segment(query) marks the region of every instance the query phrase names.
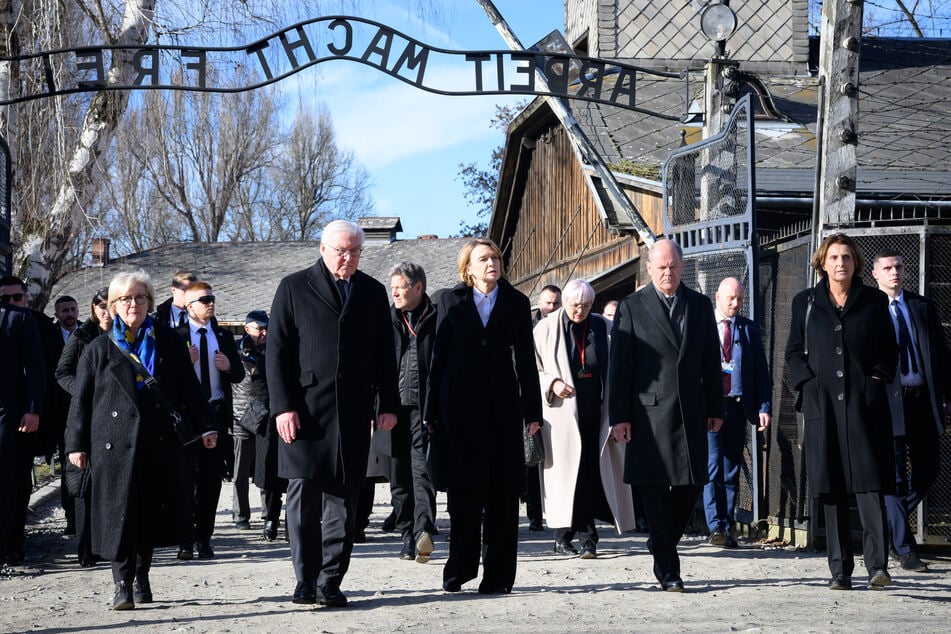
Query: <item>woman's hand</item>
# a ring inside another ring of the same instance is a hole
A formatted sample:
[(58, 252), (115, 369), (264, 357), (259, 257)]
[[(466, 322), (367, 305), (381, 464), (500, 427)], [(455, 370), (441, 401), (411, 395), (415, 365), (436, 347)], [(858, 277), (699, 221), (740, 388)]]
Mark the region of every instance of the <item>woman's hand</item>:
[(87, 466), (87, 456), (85, 452), (72, 452), (67, 455), (70, 463), (80, 469), (85, 469)]
[(537, 421), (534, 421), (528, 424), (527, 435), (530, 437), (534, 435), (541, 427), (541, 423)]
[(567, 398), (575, 394), (575, 390), (569, 386), (561, 379), (557, 379), (552, 382), (551, 388), (551, 392), (555, 395), (561, 398)]

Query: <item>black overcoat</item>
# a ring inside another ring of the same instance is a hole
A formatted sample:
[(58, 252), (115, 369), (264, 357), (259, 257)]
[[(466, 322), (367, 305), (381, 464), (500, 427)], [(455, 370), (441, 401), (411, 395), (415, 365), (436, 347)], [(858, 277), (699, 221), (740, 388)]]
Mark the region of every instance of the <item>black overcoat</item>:
[[(887, 384), (894, 376), (897, 364), (898, 350), (885, 293), (855, 280), (840, 316), (830, 301), (827, 281), (823, 279), (815, 287), (798, 293), (792, 302), (792, 317), (785, 355), (791, 384), (802, 393), (802, 409), (804, 424), (804, 449), (809, 492), (812, 497), (830, 493), (889, 491), (894, 488), (895, 478), (891, 422), (886, 392)], [(806, 331), (805, 320), (810, 294), (815, 298)], [(808, 341), (808, 355), (804, 352)]]
[(685, 301), (682, 340), (676, 337), (667, 312), (652, 283), (644, 288), (620, 301), (613, 323), (609, 379), (610, 384), (609, 403), (611, 425), (628, 421), (631, 425), (631, 439), (627, 445), (625, 463), (625, 481), (635, 486), (656, 487), (706, 484), (708, 477), (707, 418), (724, 418), (719, 339), (712, 304), (707, 297), (682, 285), (678, 291), (679, 301)]
[[(66, 453), (86, 452), (91, 471), (91, 521), (92, 551), (107, 559), (115, 559), (127, 521), (138, 516), (143, 540), (154, 545), (179, 544), (184, 500), (181, 491), (185, 488), (180, 479), (192, 470), (185, 467), (194, 458), (191, 452), (205, 450), (194, 445), (183, 449), (173, 431), (170, 418), (147, 388), (136, 389), (133, 365), (114, 344), (111, 333), (90, 341), (80, 359), (74, 383), (65, 438)], [(200, 432), (210, 431), (210, 414), (184, 344), (179, 336), (167, 326), (155, 324), (156, 358), (153, 373), (166, 397), (192, 418)]]
[(279, 473), (281, 477), (314, 479), (323, 484), (359, 484), (365, 478), (375, 400), (379, 396), (379, 412), (396, 413), (399, 406), (388, 298), (385, 286), (358, 270), (351, 278), (347, 303), (341, 308), (338, 292), (322, 260), (315, 265), (285, 277), (279, 285), (273, 300), (269, 325), (266, 364), (272, 417), (293, 410), (299, 414), (301, 427), (293, 444), (279, 443)]
[(438, 302), (438, 317), (424, 418), (435, 425), (432, 446), (436, 487), (480, 487), (521, 493), (524, 477), (523, 426), (534, 421), (542, 422), (541, 396), (535, 360), (530, 303), (527, 297), (504, 280), (499, 280), (497, 297), (487, 325), (483, 326), (472, 297), (472, 289), (462, 284), (440, 294)]

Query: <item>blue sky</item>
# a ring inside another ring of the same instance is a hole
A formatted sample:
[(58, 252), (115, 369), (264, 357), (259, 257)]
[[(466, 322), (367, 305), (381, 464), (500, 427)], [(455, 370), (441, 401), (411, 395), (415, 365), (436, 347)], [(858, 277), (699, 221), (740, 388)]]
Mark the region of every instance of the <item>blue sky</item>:
[[(304, 72), (295, 98), (305, 101), (317, 99), (330, 111), (339, 145), (352, 150), (370, 174), (377, 216), (400, 216), (404, 230), (401, 239), (429, 233), (444, 237), (457, 232), (461, 221), (474, 222), (477, 212), (464, 201), (462, 182), (458, 180), (458, 164), (474, 162), (487, 166), (494, 148), (504, 144), (504, 134), (489, 128), (497, 104), (509, 104), (527, 99), (501, 96), (439, 96), (410, 86), (380, 71), (350, 61), (333, 61)], [(508, 48), (476, 0), (439, 0), (438, 14), (423, 22), (408, 8), (411, 2), (378, 0), (346, 14), (375, 20), (429, 45), (453, 50), (496, 50)], [(496, 0), (495, 5), (526, 48), (554, 30), (563, 30), (563, 3), (559, 0)], [(471, 82), (471, 71), (457, 64), (448, 65), (432, 60), (425, 75), (441, 85), (455, 84), (453, 75), (464, 71)]]

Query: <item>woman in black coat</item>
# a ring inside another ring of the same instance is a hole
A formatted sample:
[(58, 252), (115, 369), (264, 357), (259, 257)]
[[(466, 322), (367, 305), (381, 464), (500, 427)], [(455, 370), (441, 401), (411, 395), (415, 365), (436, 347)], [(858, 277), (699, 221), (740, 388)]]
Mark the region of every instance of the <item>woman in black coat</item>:
[(66, 449), (71, 463), (80, 469), (91, 469), (91, 532), (93, 552), (111, 561), (115, 588), (113, 609), (121, 610), (152, 601), (149, 573), (154, 545), (178, 544), (183, 498), (180, 478), (185, 477), (187, 461), (192, 460), (173, 429), (171, 418), (125, 353), (134, 354), (157, 381), (166, 398), (202, 426), (204, 447), (214, 448), (218, 435), (207, 426), (213, 419), (203, 396), (183, 341), (169, 328), (152, 320), (148, 315), (154, 305), (154, 291), (149, 275), (139, 272), (117, 274), (110, 284), (108, 304), (114, 320), (111, 332), (90, 342), (81, 356), (76, 374), (66, 432)]
[[(90, 317), (67, 339), (55, 373), (55, 378), (62, 389), (71, 394), (80, 357), (88, 343), (104, 332), (108, 332), (112, 326), (112, 316), (108, 308), (108, 287), (104, 287), (93, 296), (90, 308)], [(73, 485), (81, 480), (81, 471), (71, 463), (67, 462), (64, 467), (67, 473), (67, 481), (74, 504), (79, 563), (81, 567), (89, 567), (95, 565), (97, 558), (91, 548), (89, 524), (90, 520), (90, 496)]]
[(813, 257), (813, 266), (822, 278), (817, 285), (798, 294), (793, 300), (791, 329), (785, 353), (791, 382), (800, 393), (804, 420), (804, 450), (810, 495), (820, 500), (824, 510), (830, 570), (832, 574), (831, 589), (849, 590), (854, 565), (849, 522), (849, 495), (854, 493), (863, 529), (864, 559), (871, 589), (880, 589), (892, 582), (887, 572), (886, 521), (882, 495), (894, 486), (895, 479), (890, 417), (886, 389), (896, 370), (898, 351), (885, 293), (861, 283), (862, 258), (853, 239), (843, 234), (833, 234), (825, 239)]
[(482, 544), (483, 578), (478, 591), (485, 594), (510, 593), (515, 580), (518, 533), (519, 499), (524, 477), (523, 425), (534, 435), (542, 421), (540, 390), (535, 361), (529, 300), (502, 278), (501, 252), (491, 240), (473, 239), (463, 246), (458, 261), (460, 277), (463, 283), (441, 294), (424, 420), (432, 426), (437, 476), (444, 479), (448, 489), (451, 524), (450, 552), (443, 574), (443, 588), (448, 592), (459, 592), (462, 584), (477, 577)]

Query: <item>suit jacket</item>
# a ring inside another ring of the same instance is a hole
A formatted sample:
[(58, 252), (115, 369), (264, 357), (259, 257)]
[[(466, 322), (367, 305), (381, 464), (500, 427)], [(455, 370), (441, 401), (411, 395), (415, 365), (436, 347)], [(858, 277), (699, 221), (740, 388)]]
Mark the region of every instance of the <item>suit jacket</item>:
[(500, 280), (495, 304), (487, 324), (483, 325), (473, 300), (471, 288), (460, 284), (440, 295), (433, 357), (423, 420), (434, 423), (433, 448), (434, 475), (438, 487), (459, 487), (520, 492), (524, 481), (523, 426), (534, 421), (542, 421), (541, 397), (535, 362), (531, 310), (528, 298), (504, 280)]
[[(241, 382), (245, 376), (245, 369), (238, 351), (234, 336), (229, 330), (220, 327), (216, 319), (212, 318), (208, 328), (213, 331), (218, 341), (220, 351), (227, 356), (230, 362), (230, 369), (224, 372), (220, 372), (228, 425), (232, 425), (233, 415), (233, 395), (232, 384)], [(191, 342), (190, 325), (183, 327), (176, 327), (175, 331), (186, 346)], [(213, 355), (215, 351), (211, 350), (209, 359), (210, 367), (213, 368)], [(194, 364), (193, 373), (200, 382), (200, 376)], [(222, 433), (227, 431), (216, 426), (216, 430)]]
[[(893, 490), (895, 482), (895, 462), (889, 409), (886, 392), (887, 384), (893, 380), (897, 364), (898, 348), (885, 294), (856, 280), (840, 315), (832, 305), (827, 283), (824, 278), (815, 287), (798, 293), (792, 302), (792, 317), (785, 355), (791, 383), (802, 393), (802, 411), (804, 423), (804, 448), (810, 495), (814, 497), (828, 493), (848, 493)], [(806, 330), (805, 318), (811, 293), (815, 297)]]
[[(928, 387), (931, 409), (933, 417), (932, 421), (939, 435), (944, 432), (943, 404), (951, 400), (951, 373), (946, 369), (951, 359), (940, 318), (933, 302), (913, 292), (903, 291), (903, 298), (907, 306), (916, 338), (916, 347), (921, 363), (921, 372)], [(888, 387), (888, 398), (892, 418), (893, 434), (897, 436), (905, 435), (909, 422), (905, 420), (899, 372), (896, 372), (895, 380)], [(911, 425), (927, 423), (925, 421), (913, 421)]]
[(40, 353), (42, 346), (37, 325), (30, 311), (0, 302), (0, 347), (3, 351), (3, 359), (0, 363), (0, 424), (19, 426), (23, 413), (42, 413), (42, 406), (46, 385), (46, 372), (44, 355)]
[(631, 423), (632, 437), (626, 448), (625, 480), (635, 486), (653, 486), (702, 485), (707, 481), (707, 421), (709, 417), (724, 418), (719, 337), (710, 299), (681, 284), (678, 302), (685, 302), (682, 339), (676, 336), (665, 308), (652, 283), (620, 302), (613, 324), (609, 380), (610, 386), (609, 403), (611, 424)]
[(279, 441), (279, 475), (286, 478), (310, 478), (326, 484), (352, 484), (362, 482), (366, 471), (375, 399), (379, 397), (379, 412), (396, 413), (399, 407), (393, 337), (386, 289), (379, 282), (359, 271), (351, 277), (347, 303), (342, 306), (338, 292), (322, 259), (314, 265), (285, 277), (279, 285), (272, 304), (268, 336), (266, 364), (272, 417), (290, 411), (298, 412), (301, 427), (293, 444)]
[(739, 315), (735, 319), (736, 337), (740, 343), (742, 358), (741, 370), (742, 388), (742, 402), (747, 419), (752, 425), (758, 425), (759, 420), (758, 415), (763, 413), (772, 415), (772, 381), (762, 341), (762, 335), (758, 323)]
[[(158, 545), (179, 544), (183, 513), (189, 512), (181, 495), (184, 485), (177, 479), (187, 477), (193, 455), (189, 452), (205, 450), (182, 447), (173, 430), (170, 417), (148, 388), (137, 389), (133, 365), (112, 341), (109, 334), (90, 341), (80, 359), (74, 383), (65, 438), (66, 453), (83, 452), (87, 454), (91, 472), (90, 525), (93, 551), (107, 559), (115, 559), (126, 523), (133, 519), (133, 509), (138, 508), (139, 529), (144, 531), (149, 542)], [(180, 337), (167, 326), (155, 324), (156, 353), (153, 373), (167, 399), (191, 417), (200, 432), (212, 431), (210, 412)]]

